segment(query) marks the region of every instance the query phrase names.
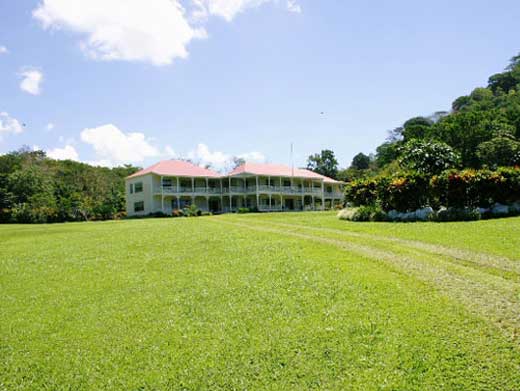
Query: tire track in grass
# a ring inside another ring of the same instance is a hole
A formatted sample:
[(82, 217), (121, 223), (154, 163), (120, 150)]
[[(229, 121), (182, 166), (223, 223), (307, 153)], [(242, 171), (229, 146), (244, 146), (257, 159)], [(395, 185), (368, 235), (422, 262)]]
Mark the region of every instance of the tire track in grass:
[[(300, 224), (293, 224), (277, 222), (269, 222), (269, 226), (276, 226), (290, 228), (296, 228), (304, 230), (310, 230), (328, 233), (333, 233), (348, 236), (354, 238), (377, 240), (398, 244), (424, 251), (434, 254), (446, 256), (456, 260), (474, 264), (486, 268), (491, 268), (517, 274), (520, 278), (520, 260), (516, 260), (501, 256), (467, 250), (424, 242), (420, 241), (366, 233), (356, 232), (338, 229), (320, 227), (308, 226)], [(255, 220), (255, 223), (268, 224), (262, 221)]]
[[(288, 229), (284, 230), (271, 226), (252, 225), (239, 222), (219, 219), (218, 222), (239, 228), (294, 237), (334, 246), (350, 252), (382, 262), (400, 271), (413, 276), (427, 283), (432, 284), (442, 293), (466, 306), (470, 312), (489, 320), (495, 324), (517, 343), (520, 343), (520, 306), (519, 285), (500, 277), (487, 274), (463, 265), (455, 265), (436, 254), (413, 254), (416, 249), (401, 248), (397, 249), (391, 248), (380, 249), (369, 245), (356, 243), (352, 241), (335, 239), (292, 231)], [(397, 242), (389, 245), (401, 244)]]

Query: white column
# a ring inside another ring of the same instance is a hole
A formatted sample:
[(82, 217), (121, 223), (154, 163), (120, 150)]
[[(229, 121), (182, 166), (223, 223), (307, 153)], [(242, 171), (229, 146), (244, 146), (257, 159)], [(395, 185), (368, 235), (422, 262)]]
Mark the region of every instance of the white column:
[(161, 210), (164, 214), (164, 195), (163, 180), (163, 176), (160, 177), (161, 185)]
[(259, 200), (259, 178), (257, 174), (256, 179), (256, 195), (257, 203), (257, 207), (258, 211), (260, 209)]
[(302, 189), (301, 191), (302, 195), (302, 210), (304, 210), (305, 205), (304, 201), (305, 197), (304, 180), (302, 178), (302, 187), (301, 185)]
[(206, 193), (209, 193), (209, 180), (206, 176)]
[(220, 180), (220, 188), (221, 202), (220, 207), (222, 213), (223, 211), (223, 188), (222, 177)]
[(191, 178), (192, 186), (192, 204), (195, 204), (195, 182), (194, 177)]
[(282, 211), (283, 209), (283, 194), (282, 181), (282, 177), (278, 178), (280, 179), (280, 207)]
[(322, 210), (325, 210), (325, 206), (324, 191), (324, 182), (322, 179), (321, 184), (322, 201), (322, 207), (321, 205)]
[(227, 178), (229, 179), (229, 197), (230, 213), (232, 210), (232, 200), (231, 183), (231, 177)]
[(180, 188), (179, 177), (176, 178), (177, 193), (181, 192), (180, 191)]
[(269, 194), (269, 208), (271, 212), (272, 209), (272, 196), (270, 192)]

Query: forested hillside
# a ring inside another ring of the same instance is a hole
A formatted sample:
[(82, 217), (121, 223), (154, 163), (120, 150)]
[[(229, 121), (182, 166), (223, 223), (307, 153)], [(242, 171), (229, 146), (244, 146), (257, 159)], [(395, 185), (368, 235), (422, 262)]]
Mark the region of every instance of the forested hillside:
[(43, 151), (32, 151), (23, 149), (0, 156), (0, 222), (36, 223), (74, 221), (82, 221), (96, 219), (110, 219), (124, 214), (125, 204), (124, 178), (138, 170), (136, 167), (128, 166), (114, 168), (94, 167), (86, 164), (68, 160), (60, 161), (48, 158)]
[(391, 131), (386, 142), (377, 148), (375, 155), (360, 154), (355, 157), (350, 168), (339, 173), (341, 179), (349, 181), (360, 177), (411, 169), (419, 171), (433, 170), (432, 174), (450, 168), (487, 168), (494, 169), (499, 166), (512, 166), (520, 164), (520, 54), (511, 59), (509, 66), (502, 72), (491, 76), (486, 87), (476, 88), (468, 95), (457, 98), (452, 104), (451, 112), (436, 112), (428, 117), (420, 116), (409, 119), (403, 125)]

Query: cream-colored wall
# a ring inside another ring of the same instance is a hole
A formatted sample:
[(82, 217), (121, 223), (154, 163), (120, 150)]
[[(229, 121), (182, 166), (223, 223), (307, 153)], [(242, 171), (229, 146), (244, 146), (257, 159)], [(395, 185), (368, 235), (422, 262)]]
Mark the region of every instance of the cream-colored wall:
[[(153, 174), (148, 174), (141, 176), (125, 180), (126, 202), (126, 208), (128, 216), (142, 216), (150, 214), (154, 210), (154, 206), (152, 205), (153, 187), (154, 181)], [(134, 210), (134, 202), (144, 201), (144, 211), (135, 213)], [(143, 182), (143, 191), (139, 193), (135, 193), (135, 183)], [(134, 184), (134, 193), (130, 195), (130, 184)]]

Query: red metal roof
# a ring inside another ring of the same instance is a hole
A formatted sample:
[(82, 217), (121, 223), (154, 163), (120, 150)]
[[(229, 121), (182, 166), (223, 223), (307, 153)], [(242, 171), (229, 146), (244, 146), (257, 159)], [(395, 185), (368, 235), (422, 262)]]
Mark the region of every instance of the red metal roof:
[(139, 171), (129, 176), (128, 178), (138, 177), (150, 173), (165, 176), (197, 177), (221, 178), (220, 174), (214, 171), (201, 167), (189, 162), (180, 160), (163, 160), (149, 167)]
[(238, 167), (227, 175), (232, 176), (243, 174), (247, 174), (267, 176), (276, 176), (289, 177), (293, 176), (297, 178), (323, 180), (328, 183), (340, 183), (332, 178), (327, 177), (306, 169), (296, 168), (293, 169), (289, 166), (278, 164), (254, 163), (246, 163)]

